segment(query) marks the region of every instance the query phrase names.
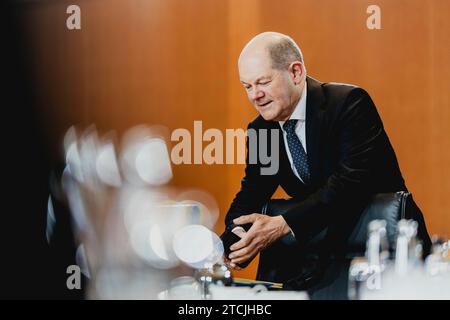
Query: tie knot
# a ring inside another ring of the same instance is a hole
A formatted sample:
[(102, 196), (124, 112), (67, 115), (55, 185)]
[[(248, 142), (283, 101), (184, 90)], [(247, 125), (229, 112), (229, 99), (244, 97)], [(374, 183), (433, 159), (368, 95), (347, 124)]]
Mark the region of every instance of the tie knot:
[(293, 119), (291, 120), (287, 120), (283, 125), (283, 129), (287, 132), (294, 132), (295, 130), (295, 126), (298, 121), (297, 119)]

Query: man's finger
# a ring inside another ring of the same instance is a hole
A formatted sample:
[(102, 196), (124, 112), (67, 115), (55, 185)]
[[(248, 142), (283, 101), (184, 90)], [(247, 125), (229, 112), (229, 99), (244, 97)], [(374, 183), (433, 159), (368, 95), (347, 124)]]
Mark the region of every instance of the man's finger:
[(239, 258), (234, 259), (233, 262), (229, 263), (232, 265), (236, 265), (237, 267), (237, 264), (246, 262), (248, 260), (251, 258), (251, 255), (247, 255)]
[(230, 262), (230, 267), (236, 270), (240, 270), (243, 269), (239, 267), (239, 266), (232, 262)]
[(230, 250), (234, 251), (245, 247), (246, 246), (247, 246), (248, 241), (246, 237), (243, 238), (237, 242), (230, 246)]
[(254, 237), (254, 234), (251, 232), (247, 232), (244, 237), (240, 240), (232, 245), (231, 247), (230, 245), (230, 250), (234, 251), (245, 247), (249, 244), (250, 244)]
[(242, 263), (247, 261), (253, 257), (259, 252), (255, 250), (252, 250), (252, 251), (242, 256), (231, 259), (233, 260), (229, 263), (233, 264), (237, 264)]
[(242, 224), (253, 223), (256, 219), (258, 215), (253, 213), (254, 214), (244, 215), (239, 217), (233, 220), (233, 223), (236, 224)]
[(230, 259), (235, 259), (245, 255), (252, 251), (253, 251), (253, 247), (250, 243), (250, 245), (243, 248), (239, 250), (233, 252), (227, 257)]

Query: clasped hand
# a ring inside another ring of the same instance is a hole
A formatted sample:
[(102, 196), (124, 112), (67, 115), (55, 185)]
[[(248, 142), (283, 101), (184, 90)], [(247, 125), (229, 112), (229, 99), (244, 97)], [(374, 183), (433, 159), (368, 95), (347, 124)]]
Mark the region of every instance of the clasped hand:
[(229, 260), (227, 261), (230, 267), (238, 269), (237, 264), (242, 263), (256, 256), (260, 251), (266, 248), (275, 241), (290, 232), (290, 229), (282, 216), (276, 216), (272, 217), (262, 214), (255, 213), (248, 215), (244, 215), (233, 220), (233, 223), (239, 225), (252, 223), (251, 227), (241, 240), (232, 245), (229, 249), (233, 252), (228, 256)]

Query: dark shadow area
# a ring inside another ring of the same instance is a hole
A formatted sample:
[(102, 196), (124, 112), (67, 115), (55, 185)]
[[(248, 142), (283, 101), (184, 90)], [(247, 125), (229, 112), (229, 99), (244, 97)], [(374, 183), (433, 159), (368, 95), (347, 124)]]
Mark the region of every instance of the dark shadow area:
[(0, 295), (1, 299), (13, 299), (82, 298), (81, 290), (70, 291), (66, 287), (66, 273), (67, 263), (75, 263), (73, 239), (68, 218), (68, 212), (55, 214), (66, 216), (66, 219), (57, 219), (55, 231), (59, 240), (49, 245), (46, 239), (47, 205), (50, 191), (49, 184), (49, 177), (51, 166), (42, 130), (33, 84), (30, 80), (29, 64), (32, 58), (26, 45), (27, 37), (23, 30), (22, 11), (26, 5), (26, 1), (2, 1), (0, 12), (0, 30), (2, 42), (0, 57), (2, 82), (1, 87), (2, 124), (1, 128), (2, 188), (1, 273), (2, 277)]

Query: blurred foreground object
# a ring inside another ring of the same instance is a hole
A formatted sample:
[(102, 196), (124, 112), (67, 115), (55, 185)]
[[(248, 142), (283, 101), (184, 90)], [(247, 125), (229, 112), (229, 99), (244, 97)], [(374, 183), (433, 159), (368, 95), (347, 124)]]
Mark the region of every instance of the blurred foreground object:
[(375, 220), (370, 223), (368, 236), (366, 257), (355, 258), (350, 265), (349, 274), (349, 298), (367, 300), (396, 300), (400, 299), (423, 300), (450, 300), (450, 260), (448, 254), (448, 241), (434, 237), (432, 252), (424, 261), (422, 255), (422, 245), (417, 239), (418, 222), (404, 219), (398, 222), (397, 229), (397, 237), (393, 260), (388, 261), (383, 239), (385, 222), (381, 220)]
[[(73, 127), (67, 131), (64, 141), (66, 167), (63, 174), (62, 183), (70, 209), (78, 248), (77, 263), (85, 275), (90, 278), (87, 294), (88, 299), (156, 299), (162, 290), (172, 287), (172, 299), (184, 294), (176, 293), (177, 287), (186, 288), (186, 281), (177, 282), (180, 276), (185, 280), (193, 278), (195, 270), (220, 262), (223, 254), (223, 246), (218, 236), (211, 231), (217, 219), (218, 213), (217, 205), (212, 197), (205, 192), (197, 190), (177, 190), (168, 186), (173, 174), (169, 154), (162, 127), (137, 126), (126, 132), (120, 144), (113, 132), (100, 137), (96, 129), (91, 127), (79, 132)], [(188, 291), (197, 299), (195, 291)]]

